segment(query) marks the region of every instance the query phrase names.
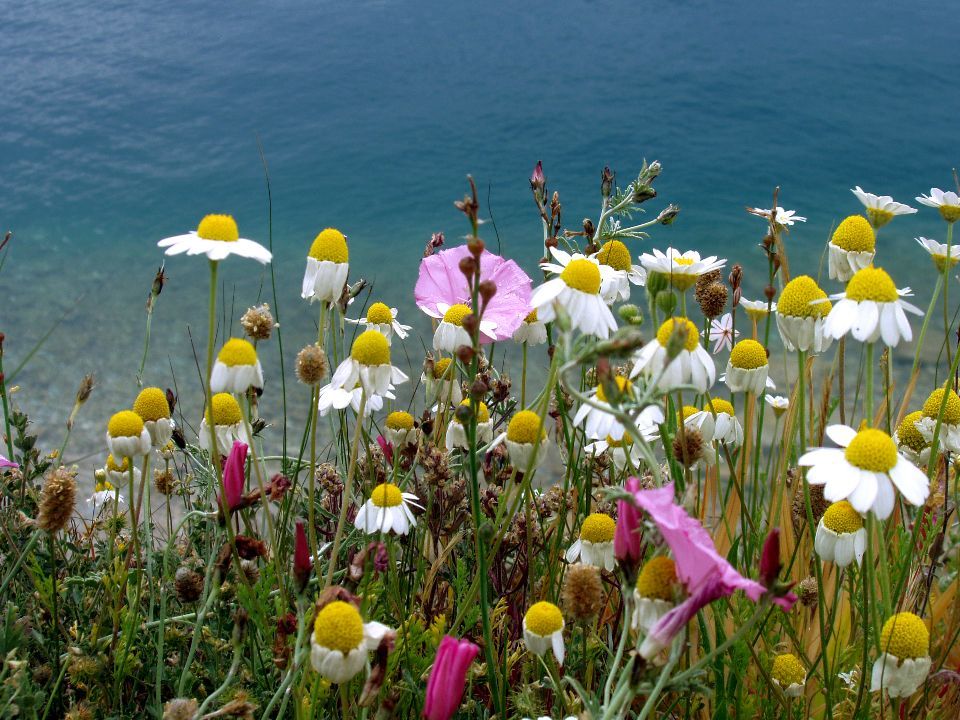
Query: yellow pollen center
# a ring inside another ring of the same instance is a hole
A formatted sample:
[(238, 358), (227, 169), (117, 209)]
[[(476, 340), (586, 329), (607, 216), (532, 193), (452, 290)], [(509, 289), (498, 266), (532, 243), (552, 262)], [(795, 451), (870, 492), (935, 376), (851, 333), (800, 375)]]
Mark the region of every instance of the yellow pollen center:
[(675, 264), (683, 266), (691, 266), (694, 261), (692, 258), (679, 257), (674, 259)]
[(844, 500), (832, 504), (828, 507), (823, 516), (823, 520), (824, 526), (838, 534), (844, 534), (853, 533), (861, 529), (864, 523), (862, 518), (848, 501)]
[(257, 361), (257, 356), (256, 351), (252, 344), (246, 340), (238, 338), (230, 338), (222, 347), (218, 355), (218, 361), (229, 367), (255, 365)]
[(351, 651), (362, 646), (364, 638), (363, 622), (359, 613), (355, 606), (349, 603), (341, 601), (335, 601), (328, 604), (317, 614), (314, 629), (314, 640), (318, 645), (333, 650), (338, 650), (346, 655)]
[(671, 558), (664, 556), (658, 556), (653, 558), (644, 565), (637, 578), (636, 585), (636, 590), (641, 597), (666, 601), (674, 601), (673, 587), (677, 582), (675, 563)]
[(758, 342), (751, 339), (745, 339), (735, 344), (730, 355), (730, 362), (733, 367), (741, 369), (755, 369), (766, 366), (768, 363), (766, 349)]
[(386, 324), (391, 324), (393, 320), (392, 310), (387, 305), (381, 302), (374, 302), (368, 309), (366, 317), (368, 323), (381, 325)]
[(435, 379), (439, 379), (447, 375), (452, 363), (452, 358), (442, 358), (434, 362), (433, 369), (433, 374)]
[(540, 417), (534, 412), (527, 410), (522, 410), (514, 415), (510, 421), (507, 430), (507, 439), (515, 443), (528, 444), (535, 444), (545, 436), (545, 430), (540, 426), (542, 425)]
[(878, 208), (868, 208), (865, 210), (870, 221), (875, 228), (879, 228), (887, 224), (894, 218), (894, 214), (892, 211)]
[[(950, 390), (942, 418), (942, 422), (951, 425), (955, 425), (960, 424), (960, 398), (954, 390)], [(938, 388), (932, 392), (924, 404), (922, 410), (923, 416), (936, 419), (940, 413), (940, 409), (943, 402), (944, 388)]]
[(960, 206), (950, 205), (942, 205), (938, 208), (942, 218), (948, 223), (952, 223), (960, 219)]
[(580, 539), (594, 544), (612, 542), (614, 537), (616, 525), (614, 520), (608, 515), (601, 513), (592, 513), (585, 518), (582, 524), (580, 532)]
[(318, 234), (311, 245), (308, 255), (318, 261), (328, 261), (340, 264), (348, 262), (348, 250), (346, 238), (340, 231), (333, 228), (327, 228)]
[(699, 333), (695, 324), (691, 321), (685, 318), (679, 317), (672, 317), (661, 324), (657, 332), (657, 342), (663, 347), (667, 347), (673, 334), (684, 328), (686, 329), (686, 336), (684, 344), (684, 349), (689, 352), (693, 352), (697, 348), (699, 341)]
[(470, 307), (464, 304), (457, 304), (450, 307), (445, 313), (443, 317), (443, 321), (457, 326), (462, 326), (464, 318), (473, 313)]
[(734, 407), (730, 402), (721, 398), (713, 398), (704, 406), (704, 410), (708, 412), (712, 411), (715, 414), (725, 413), (731, 416), (735, 415)]
[(370, 366), (386, 365), (390, 363), (390, 347), (385, 336), (376, 330), (367, 330), (359, 335), (354, 341), (351, 350), (351, 357), (357, 362), (363, 365)]
[(133, 411), (127, 410), (114, 414), (110, 419), (108, 425), (108, 432), (111, 437), (135, 437), (141, 435), (144, 428), (143, 419)]
[(396, 485), (388, 483), (383, 483), (374, 488), (370, 497), (372, 503), (378, 507), (396, 507), (401, 505), (403, 500), (401, 490)]
[(631, 269), (632, 265), (630, 253), (626, 246), (623, 242), (616, 240), (610, 240), (603, 245), (597, 256), (598, 261), (619, 271), (626, 271)]
[(875, 231), (866, 218), (861, 215), (853, 215), (844, 219), (837, 227), (831, 239), (832, 244), (849, 252), (873, 252), (875, 248)]
[(926, 657), (929, 653), (929, 631), (923, 620), (913, 613), (907, 612), (901, 612), (890, 617), (885, 623), (881, 631), (881, 638), (880, 647), (881, 651), (893, 655), (899, 659), (915, 659)]
[[(480, 402), (476, 411), (477, 423), (485, 423), (490, 421), (489, 410), (485, 403)], [(460, 404), (468, 407), (472, 404), (470, 398), (465, 398)], [(455, 414), (454, 418), (459, 423), (460, 421)]]
[(867, 267), (857, 272), (849, 281), (846, 288), (846, 298), (857, 301), (893, 302), (899, 299), (896, 287), (888, 273), (879, 268)]
[(414, 424), (414, 419), (411, 414), (403, 411), (394, 411), (389, 414), (386, 420), (386, 426), (391, 429), (396, 430), (409, 430), (413, 428)]
[(771, 669), (771, 677), (778, 682), (782, 688), (786, 688), (795, 684), (804, 685), (806, 678), (806, 670), (798, 658), (792, 654), (782, 654), (776, 656), (773, 661)]
[[(777, 312), (785, 316), (821, 318), (826, 316), (831, 311), (832, 305), (827, 298), (826, 294), (810, 276), (802, 275), (794, 278), (785, 286), (777, 302)], [(812, 302), (816, 300), (824, 300), (824, 302)]]
[(166, 395), (160, 388), (152, 387), (146, 387), (138, 395), (133, 405), (133, 411), (145, 421), (156, 421), (163, 418), (170, 418), (169, 406), (167, 402)]
[[(923, 418), (923, 411), (915, 411), (905, 416), (899, 425), (896, 432), (899, 443), (918, 453), (927, 447), (928, 443), (917, 428), (915, 424)], [(936, 410), (939, 411), (939, 403)]]
[(563, 629), (563, 620), (561, 611), (557, 606), (549, 602), (541, 601), (531, 606), (526, 613), (524, 619), (526, 629), (537, 636), (545, 637)]
[(845, 457), (848, 462), (859, 468), (875, 472), (886, 473), (896, 465), (898, 458), (897, 448), (891, 437), (881, 430), (869, 428), (859, 431), (845, 450)]
[(625, 433), (620, 440), (616, 440), (611, 436), (607, 434), (605, 441), (610, 448), (630, 447), (633, 443), (633, 439), (629, 434)]
[(567, 264), (560, 277), (568, 287), (589, 294), (594, 295), (598, 293), (601, 285), (601, 275), (598, 265), (586, 259), (573, 259)]
[(678, 424), (686, 420), (699, 411), (697, 407), (690, 405), (684, 405), (681, 410), (678, 414)]
[(119, 466), (116, 462), (116, 460), (112, 454), (108, 454), (106, 464), (106, 468), (108, 471), (120, 473), (125, 473), (129, 471), (129, 458), (126, 457), (122, 458), (122, 462)]
[(528, 313), (524, 319), (525, 323), (529, 324), (537, 322), (538, 318), (538, 310), (534, 309), (529, 313)]
[(228, 393), (218, 393), (213, 396), (212, 401), (212, 405), (214, 424), (218, 426), (227, 426), (239, 424), (242, 418), (239, 405), (234, 397)]
[[(615, 376), (613, 379), (621, 395), (622, 394), (632, 392), (633, 387), (632, 382), (623, 376)], [(607, 398), (602, 385), (598, 384), (596, 388), (596, 399), (601, 402), (608, 402)]]
[(200, 222), (197, 229), (197, 234), (200, 238), (228, 242), (236, 242), (239, 238), (238, 228), (233, 216), (222, 214), (211, 214), (205, 216)]
[(97, 481), (95, 485), (95, 492), (111, 492), (115, 489), (113, 485), (107, 479), (102, 481)]

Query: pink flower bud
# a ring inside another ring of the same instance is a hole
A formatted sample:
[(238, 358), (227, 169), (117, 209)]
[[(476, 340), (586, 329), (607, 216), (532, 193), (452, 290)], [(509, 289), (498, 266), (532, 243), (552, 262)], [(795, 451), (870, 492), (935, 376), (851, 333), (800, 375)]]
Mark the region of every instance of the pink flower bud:
[(240, 504), (245, 486), (245, 464), (248, 450), (248, 446), (244, 443), (235, 441), (228, 457), (225, 462), (223, 470), (223, 493), (221, 504), (225, 503), (224, 512), (228, 513), (230, 509), (235, 508)]
[(303, 520), (297, 520), (295, 527), (294, 558), (293, 565), (293, 571), (297, 584), (298, 589), (301, 593), (306, 587), (309, 582), (312, 566), (306, 533)]
[(377, 442), (385, 457), (388, 465), (393, 465), (393, 444), (387, 441), (382, 435), (377, 435)]
[[(630, 568), (635, 569), (639, 564), (641, 559), (640, 520), (640, 509), (630, 500), (617, 500), (617, 521), (614, 538), (614, 554), (618, 561)], [(631, 493), (635, 493), (641, 488), (637, 477), (631, 477), (626, 480), (625, 489)]]
[(450, 636), (444, 636), (438, 648), (434, 664), (427, 685), (423, 716), (429, 720), (449, 720), (459, 707), (464, 693), (467, 670), (479, 651), (479, 647), (468, 640), (458, 640)]
[(780, 533), (779, 528), (774, 527), (769, 532), (765, 540), (762, 551), (759, 571), (760, 581), (766, 588), (772, 588), (777, 581), (781, 569), (780, 550)]

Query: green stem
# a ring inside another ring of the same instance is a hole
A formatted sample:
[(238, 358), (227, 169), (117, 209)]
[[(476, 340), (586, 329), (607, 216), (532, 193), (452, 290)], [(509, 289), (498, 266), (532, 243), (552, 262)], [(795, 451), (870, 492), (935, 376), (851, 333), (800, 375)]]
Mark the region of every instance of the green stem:
[(920, 360), (920, 356), (924, 342), (925, 335), (937, 301), (944, 282), (943, 275), (939, 275), (937, 279), (931, 299), (925, 314), (917, 342), (914, 360), (911, 372), (911, 379), (918, 369)]
[(218, 262), (210, 260), (210, 287), (208, 317), (208, 340), (206, 370), (204, 381), (206, 391), (207, 415), (207, 420), (211, 443), (209, 454), (218, 486), (222, 485), (222, 470), (220, 466), (220, 458), (214, 420), (212, 400), (213, 394), (210, 382), (212, 373), (216, 326), (216, 303)]

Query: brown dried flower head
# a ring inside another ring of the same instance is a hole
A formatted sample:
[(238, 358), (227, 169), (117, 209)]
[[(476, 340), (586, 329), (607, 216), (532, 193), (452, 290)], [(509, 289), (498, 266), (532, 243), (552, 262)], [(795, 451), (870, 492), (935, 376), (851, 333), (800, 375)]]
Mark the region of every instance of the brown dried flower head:
[(700, 432), (694, 428), (686, 427), (682, 433), (678, 433), (674, 439), (673, 444), (673, 450), (675, 458), (683, 465), (688, 468), (693, 466), (697, 461), (701, 459), (706, 446)]
[(305, 346), (298, 354), (296, 361), (296, 373), (299, 380), (304, 384), (312, 386), (319, 384), (327, 375), (329, 370), (329, 365), (326, 353), (318, 344)]
[(581, 563), (576, 563), (567, 568), (562, 593), (562, 599), (564, 608), (575, 621), (584, 621), (596, 615), (602, 607), (602, 586), (599, 569), (595, 567)]
[(244, 331), (247, 336), (254, 340), (266, 340), (270, 338), (273, 329), (278, 326), (272, 315), (268, 304), (265, 303), (258, 306), (249, 308), (242, 316), (240, 321)]
[(702, 293), (698, 289), (696, 298), (705, 317), (712, 319), (720, 316), (725, 309), (729, 294), (725, 285), (718, 283), (714, 283), (704, 289)]
[(198, 710), (198, 702), (194, 699), (179, 698), (168, 701), (164, 706), (163, 720), (192, 720), (195, 716)]
[(70, 469), (60, 466), (49, 473), (42, 491), (37, 521), (38, 526), (52, 534), (64, 529), (73, 513), (76, 499), (76, 468)]
[(183, 603), (192, 603), (199, 599), (202, 593), (204, 584), (204, 579), (202, 575), (195, 570), (182, 565), (175, 573), (174, 584), (178, 600)]

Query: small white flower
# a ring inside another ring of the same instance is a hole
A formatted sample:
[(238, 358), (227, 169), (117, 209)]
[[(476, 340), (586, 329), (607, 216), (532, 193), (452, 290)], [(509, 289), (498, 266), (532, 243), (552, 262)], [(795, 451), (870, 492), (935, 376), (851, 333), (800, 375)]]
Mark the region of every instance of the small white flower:
[[(222, 456), (228, 456), (235, 440), (250, 445), (250, 439), (247, 433), (239, 405), (234, 397), (228, 393), (218, 393), (213, 396), (212, 405), (214, 424), (214, 433), (216, 438), (218, 453)], [(209, 452), (211, 440), (206, 410), (198, 431), (198, 443), (201, 448)]]
[(830, 278), (846, 282), (850, 280), (856, 272), (870, 266), (873, 262), (875, 255), (875, 230), (869, 221), (861, 215), (853, 215), (844, 219), (836, 228), (828, 245), (828, 269)]
[(692, 422), (702, 434), (705, 440), (725, 443), (732, 446), (743, 445), (743, 429), (735, 414), (734, 409), (731, 403), (719, 397), (714, 397), (705, 405), (703, 409), (689, 418), (688, 422)]
[(561, 611), (556, 605), (545, 601), (534, 603), (527, 611), (523, 620), (523, 631), (524, 641), (529, 651), (541, 656), (552, 650), (559, 665), (563, 664), (565, 653), (565, 646), (563, 636), (563, 630), (565, 625)]
[(424, 372), (421, 376), (421, 381), (425, 389), (427, 398), (427, 404), (433, 406), (458, 405), (463, 398), (459, 380), (457, 378), (455, 364), (451, 358), (440, 358), (434, 361), (431, 373)]
[(398, 368), (391, 365), (390, 345), (384, 335), (375, 330), (366, 330), (354, 340), (349, 356), (342, 361), (331, 379), (330, 385), (334, 388), (348, 388), (352, 391), (359, 383), (367, 393), (368, 398), (373, 395), (385, 396), (397, 385), (406, 381), (409, 377)]
[(828, 348), (832, 340), (823, 330), (824, 320), (832, 306), (826, 294), (810, 276), (802, 275), (794, 278), (785, 286), (778, 301), (777, 326), (785, 346), (791, 352), (798, 351), (820, 353)]
[(887, 619), (880, 633), (880, 645), (881, 653), (873, 667), (871, 679), (871, 692), (886, 690), (891, 698), (908, 697), (918, 690), (927, 678), (932, 664), (929, 655), (929, 630), (921, 618), (910, 612), (899, 612)]
[(347, 682), (364, 669), (369, 652), (376, 649), (385, 635), (392, 630), (379, 622), (364, 623), (356, 606), (336, 599), (324, 606), (316, 615), (311, 642), (311, 664), (314, 670), (331, 682), (341, 684)]
[(758, 395), (763, 394), (768, 384), (768, 363), (766, 349), (757, 341), (750, 339), (746, 339), (737, 343), (733, 348), (729, 357), (725, 375), (723, 379), (732, 392), (743, 392)]
[(393, 411), (387, 417), (385, 423), (385, 432), (387, 440), (399, 450), (409, 445), (415, 445), (417, 442), (419, 431), (411, 414), (404, 411)]
[(416, 527), (416, 520), (410, 507), (423, 508), (417, 503), (418, 497), (411, 493), (401, 492), (400, 488), (390, 483), (382, 483), (374, 488), (369, 498), (360, 508), (354, 522), (356, 527), (368, 534), (385, 533), (393, 532), (398, 535), (406, 535), (412, 527)]
[[(639, 352), (630, 377), (636, 377), (642, 373), (650, 377), (658, 378), (657, 385), (659, 390), (666, 392), (689, 385), (699, 393), (704, 393), (712, 386), (716, 379), (716, 369), (713, 359), (699, 343), (699, 333), (695, 325), (686, 318), (676, 317), (666, 320), (658, 329), (656, 337), (651, 339)], [(674, 333), (686, 331), (686, 335), (683, 342), (673, 359), (668, 357), (668, 346)]]
[(730, 350), (735, 339), (741, 333), (733, 328), (733, 317), (731, 313), (726, 313), (718, 319), (716, 318), (710, 320), (710, 326), (709, 331), (704, 331), (708, 340), (714, 343), (712, 351), (712, 354), (717, 355), (722, 349)]
[(764, 398), (767, 404), (770, 405), (774, 412), (776, 417), (780, 417), (785, 412), (789, 409), (789, 398), (782, 396), (766, 394)]
[[(447, 426), (446, 439), (446, 448), (451, 451), (458, 448), (465, 450), (469, 449), (469, 441), (467, 433), (467, 426), (462, 423), (455, 411), (453, 418)], [(492, 441), (492, 434), (493, 422), (485, 403), (481, 402), (477, 404), (477, 435), (476, 439), (478, 447)], [(472, 404), (470, 398), (466, 398), (459, 405), (468, 407)]]
[(917, 209), (895, 201), (890, 195), (879, 196), (862, 190), (861, 186), (857, 186), (851, 191), (865, 207), (869, 219), (874, 228), (878, 228), (888, 223), (896, 216), (916, 213)]
[(512, 338), (514, 342), (521, 343), (525, 343), (529, 346), (543, 344), (547, 342), (547, 333), (545, 323), (539, 319), (538, 312), (535, 308), (526, 317), (514, 333)]
[(159, 247), (167, 248), (165, 254), (170, 256), (185, 253), (189, 255), (206, 255), (210, 261), (220, 261), (231, 255), (253, 259), (263, 264), (269, 263), (272, 258), (271, 252), (255, 241), (239, 237), (237, 225), (232, 215), (206, 215), (200, 222), (196, 231), (191, 231), (185, 234), (166, 238), (158, 242)]
[(111, 454), (116, 458), (137, 458), (148, 454), (152, 448), (152, 441), (149, 433), (145, 427), (142, 418), (134, 412), (129, 410), (118, 412), (110, 418), (106, 435), (106, 441)]
[(245, 339), (232, 338), (224, 344), (219, 353), (211, 373), (210, 384), (211, 391), (215, 393), (226, 392), (238, 395), (245, 394), (250, 387), (262, 388), (264, 383), (262, 368), (253, 345)]
[[(582, 403), (573, 419), (574, 426), (583, 427), (588, 438), (593, 439), (604, 438), (610, 436), (618, 441), (623, 435), (624, 427), (612, 412), (612, 407), (609, 403), (602, 385), (598, 385), (587, 394), (593, 403)], [(613, 379), (620, 394), (622, 402), (633, 398), (633, 382), (622, 376), (617, 376)]]
[(655, 556), (646, 562), (638, 575), (634, 591), (635, 606), (632, 618), (632, 627), (647, 633), (668, 612), (675, 607), (675, 589), (678, 584), (674, 559), (664, 556)]
[[(318, 411), (321, 417), (326, 417), (331, 410), (342, 410), (349, 406), (353, 409), (354, 413), (358, 413), (363, 392), (363, 387), (359, 383), (351, 390), (341, 387), (336, 387), (330, 384), (321, 387), (318, 393)], [(395, 399), (391, 386), (383, 395), (367, 393), (364, 411), (364, 418), (383, 409), (383, 398)]]
[(302, 298), (312, 302), (317, 301), (332, 303), (340, 299), (347, 280), (349, 269), (348, 259), (349, 255), (346, 238), (340, 231), (333, 228), (327, 228), (316, 236), (308, 253), (301, 294)]
[(579, 560), (586, 564), (612, 571), (615, 566), (613, 542), (616, 525), (615, 521), (608, 515), (601, 513), (592, 513), (585, 518), (581, 526), (579, 537), (568, 549), (565, 555), (567, 562), (573, 563)]
[(609, 278), (614, 271), (609, 265), (601, 265), (594, 257), (588, 258), (579, 253), (572, 255), (552, 247), (551, 252), (557, 263), (546, 262), (541, 264), (543, 271), (557, 275), (534, 290), (531, 300), (531, 307), (538, 311), (539, 318), (546, 323), (556, 318), (556, 306), (562, 307), (569, 316), (573, 327), (584, 333), (606, 339), (617, 327), (615, 319), (600, 293), (604, 279)]
[(693, 286), (701, 275), (721, 268), (726, 264), (726, 259), (719, 259), (715, 256), (701, 257), (697, 251), (687, 251), (682, 253), (670, 246), (665, 253), (655, 248), (651, 254), (645, 253), (640, 256), (641, 266), (649, 273), (658, 273), (664, 276), (671, 285), (682, 292)]
[(411, 326), (403, 325), (397, 321), (398, 310), (381, 302), (374, 302), (368, 308), (364, 318), (358, 319), (344, 318), (347, 322), (364, 326), (365, 328), (379, 331), (391, 342), (393, 335), (397, 335), (400, 339), (406, 339)]
[[(806, 222), (808, 218), (796, 215), (796, 211), (792, 210), (786, 210), (778, 206), (775, 215), (775, 223), (781, 226), (791, 226), (796, 222)], [(770, 220), (772, 213), (771, 209), (751, 208), (747, 208), (748, 213)]]
[(828, 338), (839, 339), (850, 332), (857, 341), (871, 343), (881, 339), (887, 346), (896, 347), (902, 339), (908, 342), (912, 339), (912, 332), (905, 311), (922, 317), (923, 311), (900, 298), (913, 295), (909, 287), (898, 291), (889, 275), (881, 268), (867, 267), (857, 272), (848, 283), (845, 292), (831, 296), (836, 302), (824, 322), (823, 331)]
[(923, 195), (916, 197), (916, 201), (926, 206), (938, 209), (942, 217), (946, 222), (950, 223), (954, 222), (960, 218), (960, 197), (955, 191), (949, 191), (945, 192), (937, 188), (931, 188), (929, 196)]
[(755, 322), (758, 322), (764, 318), (770, 313), (775, 313), (777, 309), (777, 303), (760, 300), (755, 301), (741, 298), (738, 304), (745, 309), (746, 314)]
[[(948, 256), (948, 245), (922, 236), (915, 239), (929, 254), (935, 266), (940, 273), (944, 272)], [(953, 245), (949, 247), (949, 267), (955, 266), (960, 259), (960, 245)]]
[(630, 285), (644, 286), (646, 279), (646, 272), (643, 267), (632, 263), (632, 259), (629, 251), (624, 243), (618, 240), (608, 240), (594, 256), (602, 266), (608, 266), (610, 270), (602, 281), (600, 293), (608, 305), (629, 300), (630, 294)]
[(819, 522), (815, 537), (815, 550), (822, 560), (835, 563), (839, 567), (844, 568), (854, 561), (859, 565), (866, 548), (867, 536), (862, 517), (848, 501), (840, 501), (830, 505)]

